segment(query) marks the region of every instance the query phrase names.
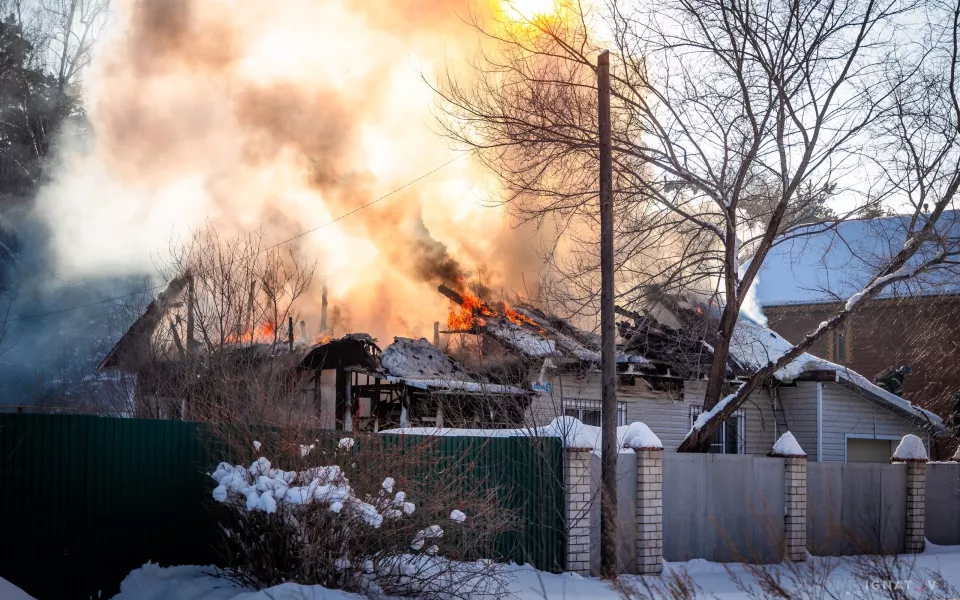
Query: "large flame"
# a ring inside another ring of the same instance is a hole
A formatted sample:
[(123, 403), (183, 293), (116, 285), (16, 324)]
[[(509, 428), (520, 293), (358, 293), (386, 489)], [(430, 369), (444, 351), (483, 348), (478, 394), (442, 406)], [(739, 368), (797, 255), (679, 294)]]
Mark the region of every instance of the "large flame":
[(458, 281), (457, 292), (463, 301), (458, 304), (451, 299), (447, 322), (449, 330), (453, 332), (474, 332), (486, 326), (488, 318), (502, 318), (519, 326), (529, 325), (544, 333), (537, 323), (522, 313), (512, 307), (505, 301), (498, 302), (495, 309), (467, 286), (461, 277)]

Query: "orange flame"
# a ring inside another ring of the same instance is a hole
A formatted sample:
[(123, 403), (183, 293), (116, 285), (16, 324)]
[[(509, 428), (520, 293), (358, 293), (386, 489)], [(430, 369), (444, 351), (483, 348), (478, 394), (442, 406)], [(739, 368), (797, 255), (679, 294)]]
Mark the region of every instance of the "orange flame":
[(460, 306), (451, 301), (451, 308), (448, 318), (448, 326), (451, 331), (469, 331), (486, 325), (486, 320), (482, 317), (492, 317), (499, 316), (480, 297), (462, 285), (462, 281), (458, 281), (459, 287), (458, 292), (464, 300)]
[(525, 315), (509, 306), (507, 302), (502, 302), (499, 312), (493, 309), (476, 294), (465, 287), (462, 280), (458, 280), (458, 292), (464, 301), (459, 306), (451, 300), (451, 309), (448, 315), (448, 328), (452, 331), (471, 331), (486, 326), (486, 317), (502, 317), (519, 326), (529, 325), (538, 329), (541, 334), (545, 333), (536, 322)]
[(229, 344), (246, 343), (250, 342), (261, 343), (271, 343), (275, 341), (276, 325), (271, 322), (265, 322), (245, 331), (238, 335), (230, 335), (225, 338), (225, 343)]
[(510, 307), (508, 303), (504, 301), (503, 304), (503, 309), (504, 315), (510, 322), (521, 326), (525, 324), (535, 327), (542, 333), (544, 332), (537, 323), (525, 315)]

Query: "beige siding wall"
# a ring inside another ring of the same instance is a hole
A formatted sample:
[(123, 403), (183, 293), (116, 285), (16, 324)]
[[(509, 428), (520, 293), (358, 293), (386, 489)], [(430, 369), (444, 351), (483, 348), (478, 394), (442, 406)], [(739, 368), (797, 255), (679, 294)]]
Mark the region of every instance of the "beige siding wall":
[[(702, 382), (687, 382), (684, 393), (669, 393), (652, 389), (640, 378), (636, 378), (636, 385), (618, 385), (617, 400), (626, 404), (627, 423), (639, 421), (647, 424), (663, 443), (666, 450), (671, 451), (678, 447), (690, 428), (690, 407), (702, 406), (704, 389)], [(593, 373), (582, 379), (567, 375), (550, 377), (551, 393), (540, 393), (530, 408), (530, 424), (541, 426), (562, 414), (563, 400), (587, 400), (599, 402), (601, 398), (600, 373)], [(765, 390), (753, 394), (743, 408), (745, 415), (745, 453), (764, 455), (771, 451), (775, 440), (773, 418), (769, 397)]]
[(817, 460), (818, 443), (817, 418), (817, 382), (798, 382), (795, 387), (777, 387), (777, 392), (783, 412), (782, 424), (792, 433), (801, 447), (807, 454), (809, 460)]
[(900, 438), (909, 433), (914, 433), (926, 440), (926, 436), (910, 423), (851, 391), (832, 383), (825, 383), (823, 387), (823, 461), (845, 461), (846, 433), (873, 439)]
[[(831, 382), (824, 382), (822, 395), (822, 462), (842, 462), (846, 460), (846, 442), (847, 434), (869, 439), (899, 439), (911, 432), (926, 440), (926, 436), (907, 421), (849, 390)], [(807, 453), (811, 460), (817, 460), (817, 382), (798, 382), (797, 387), (782, 387), (778, 390), (787, 426)]]

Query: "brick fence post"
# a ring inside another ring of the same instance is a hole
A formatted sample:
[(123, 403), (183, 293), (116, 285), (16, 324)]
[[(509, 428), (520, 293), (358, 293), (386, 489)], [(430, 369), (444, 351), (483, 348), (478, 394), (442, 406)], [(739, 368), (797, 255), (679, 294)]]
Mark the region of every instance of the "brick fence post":
[(662, 573), (663, 532), (662, 519), (662, 476), (663, 454), (662, 448), (634, 448), (636, 456), (637, 483), (636, 514), (636, 549), (637, 575), (653, 575)]
[(587, 575), (591, 575), (590, 558), (590, 538), (591, 530), (590, 507), (593, 496), (590, 472), (592, 457), (592, 449), (569, 448), (564, 451), (565, 512), (567, 531), (567, 540), (566, 571)]
[(784, 535), (785, 543), (785, 559), (795, 563), (805, 561), (807, 554), (807, 537), (806, 533), (807, 519), (807, 456), (791, 433), (786, 431), (776, 443), (770, 456), (784, 458), (785, 502)]
[(922, 553), (925, 546), (925, 507), (926, 465), (928, 458), (922, 440), (915, 435), (909, 434), (904, 436), (894, 453), (891, 462), (896, 463), (901, 462), (906, 463), (906, 534), (905, 553), (909, 554)]
[(785, 457), (785, 483), (786, 503), (785, 526), (786, 558), (793, 562), (800, 562), (805, 561), (807, 553), (806, 525), (807, 521), (807, 459), (803, 457)]
[(925, 544), (925, 497), (926, 475), (926, 461), (907, 462), (907, 496), (906, 519), (906, 542), (905, 553), (910, 554), (923, 552)]

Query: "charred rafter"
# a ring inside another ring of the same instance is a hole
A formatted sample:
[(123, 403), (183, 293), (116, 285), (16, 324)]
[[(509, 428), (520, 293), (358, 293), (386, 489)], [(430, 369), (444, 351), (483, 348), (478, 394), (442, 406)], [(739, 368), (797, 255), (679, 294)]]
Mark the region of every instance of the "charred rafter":
[(438, 285), (438, 291), (452, 301), (461, 306), (464, 304), (464, 299), (462, 295), (450, 288), (444, 285)]

